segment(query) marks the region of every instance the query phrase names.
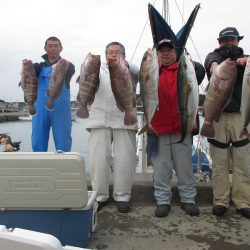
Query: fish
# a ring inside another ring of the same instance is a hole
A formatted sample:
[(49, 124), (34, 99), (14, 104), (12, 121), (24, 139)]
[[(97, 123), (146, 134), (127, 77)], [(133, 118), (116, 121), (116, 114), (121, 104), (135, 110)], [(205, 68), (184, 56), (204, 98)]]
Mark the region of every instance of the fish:
[(215, 134), (213, 123), (213, 121), (218, 122), (221, 114), (226, 106), (230, 101), (233, 92), (237, 71), (236, 65), (236, 61), (234, 61), (228, 58), (216, 67), (212, 74), (211, 78), (210, 78), (208, 90), (206, 94), (203, 106), (204, 118), (204, 122), (201, 129), (200, 134), (205, 137), (214, 138)]
[(187, 127), (188, 131), (192, 131), (196, 126), (196, 120), (198, 111), (199, 103), (199, 87), (198, 83), (194, 66), (190, 59), (184, 54), (187, 66), (187, 73), (188, 79), (189, 91), (187, 103), (188, 118), (188, 122)]
[(240, 133), (240, 137), (242, 137), (244, 135), (248, 137), (248, 139), (250, 139), (250, 135), (247, 129), (248, 124), (249, 126), (250, 120), (250, 56), (248, 56), (246, 66), (244, 71), (242, 87), (242, 94), (241, 103), (241, 107), (240, 109), (243, 121), (243, 127), (241, 132)]
[(151, 122), (155, 112), (157, 110), (159, 103), (158, 93), (159, 73), (158, 57), (157, 56), (156, 48), (151, 49), (150, 47), (144, 54), (144, 55), (141, 62), (140, 69), (139, 77), (140, 87), (142, 99), (144, 113), (146, 121), (147, 124), (139, 131), (139, 135), (143, 133), (148, 131), (148, 129), (152, 130), (156, 135), (157, 133), (153, 127), (152, 128)]
[(100, 55), (96, 55), (92, 54), (89, 52), (81, 66), (80, 76), (78, 79), (79, 86), (79, 90), (77, 96), (77, 101), (80, 103), (79, 108), (76, 113), (77, 116), (83, 119), (89, 117), (88, 105), (90, 105), (94, 102), (95, 96), (96, 93), (99, 87), (100, 80), (99, 79), (99, 75), (101, 62)]
[(66, 72), (68, 68), (70, 62), (64, 59), (59, 59), (59, 61), (55, 64), (52, 67), (51, 80), (50, 78), (49, 88), (47, 94), (49, 98), (49, 99), (46, 104), (46, 106), (49, 110), (53, 110), (54, 108), (54, 101), (59, 98), (60, 95), (64, 84)]
[(28, 105), (30, 115), (35, 115), (36, 113), (35, 103), (37, 99), (37, 87), (38, 83), (36, 71), (33, 64), (31, 60), (23, 59), (25, 60), (22, 60), (21, 82), (21, 87), (24, 93), (24, 99), (25, 101)]
[(181, 135), (180, 139), (177, 143), (182, 143), (188, 132), (190, 132), (195, 127), (196, 123), (196, 116), (198, 109), (198, 99), (199, 95), (198, 90), (198, 83), (196, 77), (195, 70), (193, 65), (189, 58), (184, 54), (180, 56), (177, 74), (177, 84), (178, 106), (178, 110), (180, 114), (181, 124)]
[(109, 63), (109, 68), (111, 83), (111, 88), (116, 101), (117, 106), (120, 111), (125, 113), (124, 116), (124, 124), (127, 125), (132, 125), (136, 123), (137, 121), (137, 117), (135, 107), (136, 107), (135, 86), (133, 80), (129, 71), (128, 64), (124, 58), (123, 59), (122, 55), (118, 54), (117, 56), (117, 60), (112, 62), (113, 63)]

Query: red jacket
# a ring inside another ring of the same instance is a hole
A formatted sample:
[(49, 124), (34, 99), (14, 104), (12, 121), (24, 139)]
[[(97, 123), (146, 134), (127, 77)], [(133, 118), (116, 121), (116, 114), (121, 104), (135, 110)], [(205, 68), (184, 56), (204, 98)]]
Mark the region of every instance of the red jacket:
[(159, 77), (158, 95), (159, 97), (159, 106), (155, 113), (151, 122), (152, 127), (155, 129), (158, 134), (173, 134), (180, 133), (181, 129), (181, 123), (180, 114), (178, 110), (177, 84), (177, 80), (178, 62), (177, 62), (167, 67), (163, 66), (161, 68), (161, 73)]

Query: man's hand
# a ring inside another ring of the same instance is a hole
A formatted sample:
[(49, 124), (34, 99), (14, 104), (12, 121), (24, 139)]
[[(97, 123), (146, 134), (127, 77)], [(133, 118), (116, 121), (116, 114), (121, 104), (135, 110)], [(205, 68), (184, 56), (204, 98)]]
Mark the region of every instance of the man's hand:
[(210, 74), (212, 74), (214, 70), (218, 67), (219, 64), (217, 62), (213, 62), (211, 65), (210, 70)]
[(242, 66), (246, 65), (247, 61), (247, 57), (242, 57), (244, 58), (238, 58), (236, 62), (237, 62), (237, 65), (241, 65)]

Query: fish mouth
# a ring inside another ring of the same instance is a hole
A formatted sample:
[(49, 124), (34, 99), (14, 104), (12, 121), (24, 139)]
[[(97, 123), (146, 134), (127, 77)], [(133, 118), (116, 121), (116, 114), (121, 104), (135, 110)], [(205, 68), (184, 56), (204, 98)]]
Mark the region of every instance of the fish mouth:
[(117, 59), (109, 59), (108, 62), (109, 65), (111, 66), (115, 64), (116, 62), (117, 64)]

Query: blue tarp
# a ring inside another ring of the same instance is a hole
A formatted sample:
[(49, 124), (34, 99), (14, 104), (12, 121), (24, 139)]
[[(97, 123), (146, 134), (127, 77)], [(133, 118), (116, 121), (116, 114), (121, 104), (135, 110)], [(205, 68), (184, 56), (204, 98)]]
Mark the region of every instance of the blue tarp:
[[(201, 151), (200, 154), (200, 170), (203, 172), (207, 172), (211, 173), (212, 171), (211, 167), (208, 165), (210, 164), (208, 159), (205, 153)], [(198, 159), (198, 155), (197, 150), (196, 151), (193, 145), (192, 148), (192, 162), (194, 170), (194, 173), (197, 173), (198, 171), (198, 163), (199, 163)]]

